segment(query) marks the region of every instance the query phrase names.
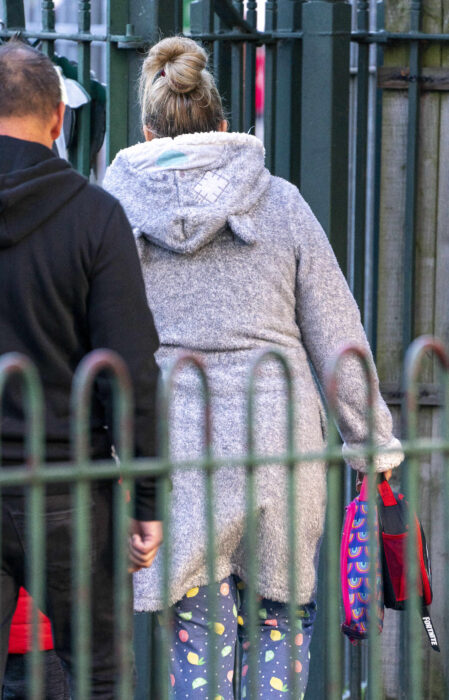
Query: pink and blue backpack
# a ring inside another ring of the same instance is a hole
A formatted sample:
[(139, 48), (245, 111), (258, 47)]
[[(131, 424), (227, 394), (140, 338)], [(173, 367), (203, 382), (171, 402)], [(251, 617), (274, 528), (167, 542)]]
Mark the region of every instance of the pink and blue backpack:
[[(385, 478), (380, 474), (378, 488), (375, 523), (377, 544), (375, 582), (376, 621), (379, 632), (383, 629), (384, 606), (397, 610), (404, 610), (407, 600), (406, 552), (408, 535), (408, 504), (403, 495), (394, 493)], [(367, 638), (369, 626), (370, 584), (370, 562), (368, 515), (368, 482), (365, 476), (359, 495), (347, 506), (342, 536), (340, 562), (341, 566), (341, 583), (344, 612), (342, 630), (353, 643)], [(415, 513), (415, 533), (419, 575), (418, 580), (418, 594), (421, 600), (421, 618), (431, 646), (435, 651), (441, 651), (428, 608), (432, 600), (430, 559), (422, 526)]]
[[(340, 558), (341, 580), (344, 614), (344, 621), (342, 625), (342, 630), (350, 639), (354, 643), (368, 637), (370, 590), (370, 562), (368, 516), (367, 480), (364, 478), (360, 493), (346, 508), (346, 514), (343, 527)], [(383, 628), (384, 608), (381, 563), (379, 555), (376, 562), (376, 588), (375, 595), (377, 624), (380, 632)], [(376, 535), (378, 539), (377, 517), (376, 519)]]

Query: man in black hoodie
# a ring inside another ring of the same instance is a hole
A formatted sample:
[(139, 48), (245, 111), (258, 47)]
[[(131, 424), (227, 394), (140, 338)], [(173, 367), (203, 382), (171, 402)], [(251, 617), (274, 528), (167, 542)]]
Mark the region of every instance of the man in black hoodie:
[[(60, 131), (64, 112), (58, 76), (50, 60), (36, 50), (16, 41), (0, 46), (0, 354), (14, 351), (27, 355), (37, 367), (43, 384), (45, 403), (45, 462), (70, 463), (70, 398), (72, 378), (78, 364), (87, 353), (96, 348), (111, 348), (125, 359), (134, 387), (135, 409), (135, 452), (138, 457), (155, 455), (155, 399), (158, 370), (154, 359), (158, 338), (147, 302), (133, 235), (122, 209), (115, 199), (86, 180), (50, 150)], [(92, 563), (92, 652), (91, 697), (113, 699), (118, 663), (114, 644), (112, 514), (112, 484), (103, 482), (94, 483), (90, 510)], [(52, 621), (56, 651), (70, 669), (72, 665), (71, 640), (71, 499), (67, 483), (47, 485), (45, 522), (47, 543), (46, 560), (46, 610)], [(25, 564), (29, 551), (24, 523), (24, 494), (20, 487), (8, 487), (3, 493), (1, 596), (1, 673), (6, 659), (9, 628), (20, 585), (25, 585)], [(162, 538), (161, 523), (155, 520), (154, 481), (148, 477), (136, 481), (135, 511), (128, 543), (132, 570), (151, 565)], [(7, 384), (2, 401), (1, 440), (1, 468), (12, 468), (25, 462), (24, 439), (26, 428), (19, 380), (13, 377)], [(111, 437), (106, 426), (110, 420), (111, 398), (99, 381), (92, 401), (91, 436), (91, 459), (105, 459), (111, 455)]]

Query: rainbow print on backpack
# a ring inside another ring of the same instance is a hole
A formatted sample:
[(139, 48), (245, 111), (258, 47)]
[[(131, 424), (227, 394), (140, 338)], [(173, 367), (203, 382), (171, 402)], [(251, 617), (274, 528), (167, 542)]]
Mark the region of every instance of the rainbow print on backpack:
[[(342, 630), (350, 639), (354, 643), (368, 637), (370, 590), (370, 567), (367, 485), (365, 478), (360, 494), (346, 507), (346, 514), (343, 528), (340, 560), (341, 582), (344, 612), (344, 621), (342, 625)], [(382, 578), (380, 557), (378, 555), (376, 565), (376, 614), (379, 631), (382, 631), (384, 612)]]

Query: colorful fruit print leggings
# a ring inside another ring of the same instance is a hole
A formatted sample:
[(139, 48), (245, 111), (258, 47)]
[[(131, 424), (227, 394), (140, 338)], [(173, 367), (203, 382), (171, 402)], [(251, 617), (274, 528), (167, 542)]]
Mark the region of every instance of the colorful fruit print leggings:
[[(171, 651), (171, 667), (170, 680), (173, 700), (195, 700), (200, 697), (206, 700), (234, 700), (233, 681), (236, 643), (238, 638), (242, 646), (241, 698), (249, 700), (283, 697), (289, 700), (302, 700), (306, 689), (309, 667), (309, 648), (317, 606), (313, 602), (297, 608), (295, 644), (293, 655), (291, 655), (289, 605), (261, 598), (259, 602), (257, 631), (259, 640), (257, 679), (257, 692), (252, 692), (248, 663), (249, 644), (247, 624), (247, 597), (245, 593), (245, 585), (237, 576), (229, 576), (213, 586), (216, 590), (216, 619), (213, 625), (216, 652), (216, 693), (212, 699), (209, 693), (208, 646), (210, 642), (208, 631), (208, 586), (193, 588), (175, 605), (173, 611), (174, 639)], [(290, 664), (293, 656), (298, 692), (294, 699), (290, 691)]]

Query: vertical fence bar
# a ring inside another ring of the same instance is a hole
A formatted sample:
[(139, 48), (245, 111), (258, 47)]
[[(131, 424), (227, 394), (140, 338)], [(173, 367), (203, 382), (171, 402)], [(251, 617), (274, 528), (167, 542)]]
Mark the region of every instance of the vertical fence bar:
[(6, 382), (12, 375), (19, 375), (23, 381), (24, 395), (24, 412), (26, 417), (25, 450), (26, 465), (31, 469), (31, 485), (26, 487), (26, 536), (29, 547), (30, 556), (25, 563), (26, 583), (27, 589), (32, 597), (31, 608), (31, 653), (28, 657), (26, 670), (28, 697), (32, 700), (41, 700), (44, 696), (44, 672), (40, 650), (39, 625), (39, 612), (44, 606), (45, 541), (43, 508), (44, 504), (44, 486), (39, 474), (42, 463), (44, 438), (43, 413), (44, 400), (40, 379), (35, 367), (27, 357), (18, 353), (9, 353), (0, 357), (0, 398), (3, 397)]
[[(53, 0), (42, 0), (42, 30), (49, 32), (55, 32), (55, 6)], [(54, 39), (48, 40), (47, 39), (42, 41), (42, 50), (48, 57), (52, 58), (54, 54)], [(56, 33), (55, 38), (56, 40)]]
[[(244, 48), (242, 42), (232, 42), (231, 47), (231, 69), (232, 73), (231, 92), (231, 130), (239, 132), (243, 130), (244, 102), (243, 94), (244, 90), (243, 80), (244, 74), (243, 70)], [(240, 16), (243, 16), (243, 0), (234, 0), (234, 5)]]
[[(165, 36), (170, 36), (181, 32), (183, 28), (183, 5), (182, 0), (129, 0), (129, 14), (126, 19), (126, 30), (132, 34), (136, 33), (144, 38), (146, 45), (153, 45)], [(127, 144), (133, 144), (142, 140), (142, 128), (136, 86), (143, 58), (143, 51), (126, 50), (120, 49), (121, 53), (126, 54), (127, 62), (128, 80), (122, 87), (123, 92), (127, 95), (127, 113), (128, 117), (127, 136)]]
[[(415, 273), (416, 208), (417, 169), (418, 151), (419, 119), (419, 102), (420, 90), (418, 77), (420, 73), (419, 41), (412, 40), (410, 46), (410, 73), (415, 79), (409, 82), (408, 93), (407, 155), (404, 232), (404, 297), (403, 320), (403, 343), (404, 353), (413, 338), (414, 313)], [(419, 31), (421, 18), (421, 0), (411, 0), (411, 6), (410, 27), (411, 31)]]
[[(91, 103), (89, 101), (78, 110), (77, 120), (79, 120), (77, 128), (78, 135), (77, 150), (77, 170), (88, 177), (90, 172), (90, 129)], [(90, 94), (90, 53), (91, 51), (90, 42), (78, 41), (78, 81)], [(90, 33), (91, 6), (90, 0), (79, 0), (78, 11), (78, 31), (81, 33)]]
[[(244, 83), (244, 93), (243, 97), (244, 105), (243, 131), (248, 132), (255, 128), (256, 113), (255, 112), (255, 96), (256, 74), (256, 47), (254, 42), (248, 42), (245, 46)], [(248, 0), (247, 9), (246, 20), (251, 27), (256, 31), (257, 25), (257, 0)]]
[[(213, 61), (213, 70), (219, 92), (222, 98), (226, 117), (230, 117), (230, 109), (232, 101), (232, 74), (230, 61), (231, 45), (229, 41), (218, 40), (214, 42)], [(215, 15), (215, 21), (213, 25), (216, 34), (220, 34), (223, 31), (229, 31), (229, 29), (223, 20), (219, 17)]]
[[(419, 570), (417, 556), (416, 525), (415, 516), (419, 501), (418, 480), (419, 459), (415, 451), (417, 441), (418, 411), (418, 379), (424, 358), (429, 351), (434, 353), (445, 372), (446, 404), (445, 416), (448, 416), (447, 402), (449, 398), (449, 357), (441, 342), (430, 336), (422, 336), (411, 343), (405, 358), (405, 371), (406, 421), (409, 446), (406, 476), (407, 498), (409, 505), (409, 513), (407, 547), (407, 593), (406, 628), (405, 691), (407, 699), (418, 700), (422, 697), (422, 687), (423, 675), (421, 651), (421, 632), (419, 621), (421, 614), (421, 604), (419, 594)], [(443, 476), (446, 485), (449, 478), (446, 471)], [(446, 424), (446, 434), (449, 429)]]
[(348, 197), (348, 117), (349, 95), (349, 57), (351, 22), (351, 7), (347, 2), (335, 1), (312, 0), (303, 4), (302, 20), (303, 38), (301, 143), (301, 190), (327, 234), (343, 271), (347, 271), (348, 228), (347, 223)]
[[(214, 30), (214, 9), (212, 0), (194, 0), (190, 6), (190, 31), (193, 37), (196, 34), (213, 34)], [(222, 62), (225, 57), (220, 50), (222, 42), (218, 41), (212, 48), (209, 43), (204, 44), (209, 53), (209, 70), (213, 73), (219, 87), (220, 94), (222, 94), (220, 84), (221, 72), (218, 68), (222, 66)], [(217, 52), (220, 55), (217, 62)]]
[(23, 0), (4, 0), (3, 4), (4, 20), (6, 28), (11, 29), (21, 29), (25, 27), (25, 17)]
[[(106, 108), (106, 162), (110, 163), (118, 151), (128, 145), (128, 91), (123, 87), (128, 85), (128, 63), (127, 52), (119, 49), (117, 45), (108, 39), (106, 46), (107, 95)], [(127, 23), (128, 15), (128, 0), (107, 0), (107, 28), (108, 34), (123, 34)]]
[[(276, 159), (276, 136), (275, 125), (276, 113), (275, 109), (276, 101), (276, 66), (277, 46), (276, 42), (265, 44), (265, 88), (264, 111), (264, 141), (266, 152), (266, 166), (272, 172), (274, 172)], [(274, 32), (277, 28), (277, 0), (267, 0), (265, 8), (265, 32)]]
[[(378, 294), (379, 277), (380, 211), (381, 169), (382, 120), (383, 100), (383, 92), (381, 88), (376, 87), (375, 114), (375, 135), (374, 158), (374, 166), (373, 219), (372, 264), (372, 304), (370, 317), (371, 321), (370, 327), (366, 330), (374, 356), (376, 356), (377, 338)], [(384, 30), (384, 4), (383, 0), (378, 0), (376, 7), (376, 28), (378, 32)], [(376, 65), (377, 71), (383, 64), (383, 47), (378, 43), (375, 50), (376, 56)]]
[[(275, 140), (274, 174), (287, 179), (299, 187), (300, 183), (301, 114), (301, 71), (302, 61), (301, 42), (297, 39), (280, 38), (277, 42), (275, 122), (274, 126)], [(278, 0), (277, 30), (282, 37), (282, 32), (298, 32), (301, 27), (301, 11), (304, 0)]]
[(212, 33), (214, 28), (214, 15), (213, 0), (193, 0), (190, 6), (190, 28), (192, 34)]
[[(355, 149), (354, 168), (354, 215), (353, 282), (353, 292), (364, 319), (365, 275), (366, 243), (367, 151), (368, 114), (369, 57), (369, 43), (358, 43), (357, 72), (357, 92)], [(358, 0), (357, 7), (357, 29), (364, 32), (368, 30), (368, 2), (364, 0)]]

